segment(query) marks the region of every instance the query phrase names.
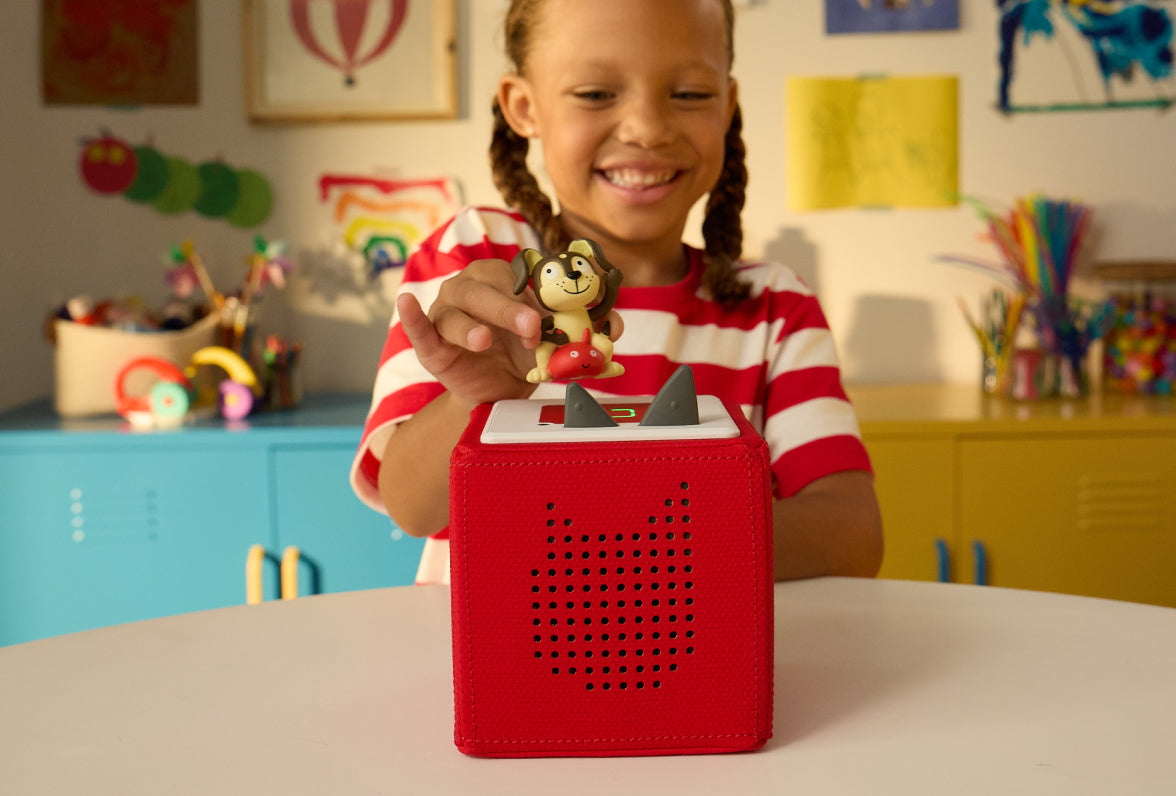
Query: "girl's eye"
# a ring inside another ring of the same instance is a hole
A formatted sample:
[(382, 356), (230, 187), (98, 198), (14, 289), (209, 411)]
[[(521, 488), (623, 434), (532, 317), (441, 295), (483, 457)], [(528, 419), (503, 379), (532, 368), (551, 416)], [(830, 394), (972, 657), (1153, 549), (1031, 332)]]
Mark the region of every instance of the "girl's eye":
[(602, 102), (610, 100), (614, 96), (612, 92), (604, 90), (583, 90), (574, 92), (574, 96), (578, 99), (588, 102)]
[(702, 91), (678, 91), (673, 94), (673, 98), (677, 100), (690, 101), (702, 101), (709, 100), (714, 94)]

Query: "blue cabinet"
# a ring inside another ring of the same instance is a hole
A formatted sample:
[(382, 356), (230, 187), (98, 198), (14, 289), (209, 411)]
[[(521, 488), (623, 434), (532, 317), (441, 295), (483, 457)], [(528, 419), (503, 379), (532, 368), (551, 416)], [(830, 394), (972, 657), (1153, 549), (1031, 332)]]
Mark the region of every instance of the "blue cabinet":
[(46, 400), (0, 415), (0, 645), (130, 621), (245, 602), (245, 565), (249, 548), (259, 544), (266, 550), (264, 597), (278, 597), (278, 560), (290, 546), (300, 550), (299, 594), (412, 584), (423, 541), (407, 537), (385, 517), (360, 504), (348, 485), (348, 471), (367, 407), (367, 396), (311, 395), (298, 410), (262, 414), (234, 427), (211, 417), (174, 431), (133, 433), (117, 418), (58, 420)]
[(300, 594), (347, 591), (394, 585), (408, 585), (414, 582), (423, 542), (407, 536), (387, 518), (374, 512), (356, 498), (349, 485), (348, 474), (359, 436), (346, 450), (333, 446), (284, 446), (273, 450), (270, 470), (274, 475), (273, 514), (277, 530), (276, 550), (295, 545), (301, 553), (298, 582)]

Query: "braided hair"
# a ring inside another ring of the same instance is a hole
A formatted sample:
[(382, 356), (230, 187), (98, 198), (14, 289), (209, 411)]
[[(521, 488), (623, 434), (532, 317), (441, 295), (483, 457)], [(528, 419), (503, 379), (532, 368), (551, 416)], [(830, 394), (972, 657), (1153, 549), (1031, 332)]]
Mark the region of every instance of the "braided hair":
[(726, 135), (723, 171), (708, 198), (702, 227), (706, 268), (703, 277), (703, 284), (720, 303), (730, 306), (745, 300), (750, 295), (750, 285), (740, 279), (734, 267), (742, 253), (743, 233), (740, 213), (744, 207), (748, 174), (745, 163), (746, 150), (742, 137), (742, 113), (737, 103)]
[(548, 196), (542, 191), (536, 179), (527, 166), (528, 139), (516, 133), (507, 122), (496, 98), (493, 104), (494, 123), (490, 154), (494, 183), (507, 204), (521, 213), (539, 235), (544, 249), (549, 253), (564, 250), (569, 240)]
[[(708, 197), (702, 229), (705, 267), (703, 285), (718, 302), (730, 307), (747, 298), (751, 287), (739, 278), (734, 266), (742, 254), (743, 231), (740, 215), (745, 202), (747, 177), (745, 144), (742, 138), (742, 113), (737, 103), (725, 137), (723, 170)], [(511, 129), (496, 97), (493, 103), (493, 133), (489, 152), (494, 183), (507, 204), (519, 212), (538, 233), (545, 249), (550, 252), (564, 249), (570, 240), (550, 199), (542, 190), (527, 164), (529, 141)], [(512, 0), (504, 23), (506, 53), (518, 73), (522, 72), (540, 0)], [(726, 26), (729, 63), (733, 61), (734, 10), (730, 0), (721, 0)]]

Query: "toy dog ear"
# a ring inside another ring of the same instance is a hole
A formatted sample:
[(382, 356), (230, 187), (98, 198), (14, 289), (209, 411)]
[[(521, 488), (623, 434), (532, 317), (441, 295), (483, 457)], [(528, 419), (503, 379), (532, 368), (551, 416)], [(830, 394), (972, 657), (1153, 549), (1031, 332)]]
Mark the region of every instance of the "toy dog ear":
[(604, 255), (600, 247), (593, 241), (589, 239), (576, 239), (569, 244), (569, 251), (585, 256), (591, 256), (603, 272), (603, 283), (599, 293), (597, 302), (589, 311), (589, 317), (593, 322), (607, 315), (615, 304), (623, 277), (622, 272), (612, 264)]
[(606, 272), (614, 270), (614, 266), (608, 261), (600, 247), (593, 241), (589, 239), (578, 239), (572, 241), (568, 247), (568, 251), (587, 257), (592, 257), (602, 270)]
[(515, 283), (513, 289), (513, 294), (518, 295), (526, 288), (532, 272), (536, 264), (543, 259), (541, 253), (534, 249), (527, 248), (519, 251), (512, 260), (511, 265), (512, 271), (515, 277)]

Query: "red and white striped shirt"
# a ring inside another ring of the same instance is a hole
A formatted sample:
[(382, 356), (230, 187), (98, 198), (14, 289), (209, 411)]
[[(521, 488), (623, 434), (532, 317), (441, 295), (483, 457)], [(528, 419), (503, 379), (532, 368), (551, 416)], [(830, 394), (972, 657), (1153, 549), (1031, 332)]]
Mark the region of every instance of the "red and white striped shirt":
[[(853, 409), (842, 387), (837, 355), (829, 328), (814, 294), (789, 268), (773, 263), (739, 263), (739, 275), (752, 286), (750, 298), (731, 311), (714, 302), (701, 284), (704, 265), (701, 251), (688, 247), (690, 271), (684, 280), (665, 287), (621, 287), (615, 309), (623, 315), (625, 332), (615, 345), (613, 357), (626, 368), (621, 376), (584, 383), (597, 398), (654, 394), (681, 363), (691, 366), (699, 394), (714, 394), (738, 405), (769, 444), (776, 497), (788, 497), (820, 477), (847, 470), (871, 470)], [(406, 263), (401, 289), (415, 294), (426, 312), (437, 295), (440, 284), (476, 259), (494, 258), (510, 261), (521, 248), (540, 248), (538, 236), (519, 214), (496, 209), (466, 208), (430, 236)], [(384, 512), (377, 488), (378, 465), (388, 438), (397, 426), (444, 390), (418, 362), (397, 318), (393, 317), (375, 383), (373, 401), (351, 473), (351, 484), (365, 504)], [(427, 543), (417, 582), (448, 582), (448, 544), (445, 531)], [(533, 398), (561, 398), (565, 387), (556, 381), (538, 386)]]

